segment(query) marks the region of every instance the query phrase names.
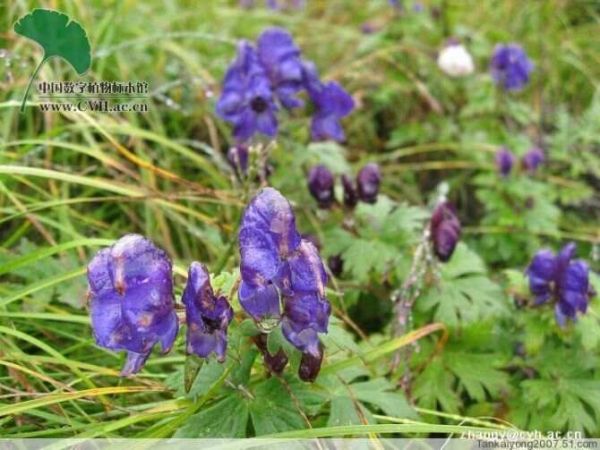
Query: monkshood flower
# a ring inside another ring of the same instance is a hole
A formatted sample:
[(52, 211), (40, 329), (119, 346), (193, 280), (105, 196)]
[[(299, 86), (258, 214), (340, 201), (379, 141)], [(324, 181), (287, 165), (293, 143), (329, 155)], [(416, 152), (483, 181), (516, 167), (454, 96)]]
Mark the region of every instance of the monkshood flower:
[(512, 43), (510, 44), (499, 44), (495, 47), (490, 64), (490, 69), (492, 77), (497, 84), (509, 91), (520, 90), (529, 82), (530, 74), (533, 70), (534, 66), (521, 46), (517, 44)]
[(330, 170), (325, 165), (317, 165), (310, 169), (308, 176), (308, 187), (311, 194), (318, 203), (319, 207), (326, 209), (330, 207), (335, 200), (334, 191), (334, 177)]
[(512, 170), (514, 164), (516, 159), (515, 155), (511, 151), (504, 147), (501, 147), (496, 153), (495, 159), (497, 168), (500, 174), (504, 177), (508, 176)]
[(568, 319), (576, 320), (577, 312), (585, 313), (589, 301), (593, 294), (589, 281), (589, 268), (585, 261), (573, 259), (576, 252), (576, 247), (575, 243), (569, 243), (562, 248), (556, 256), (551, 250), (540, 250), (534, 257), (526, 272), (529, 278), (529, 285), (531, 293), (535, 296), (535, 305), (541, 305), (551, 300), (555, 301), (555, 315), (557, 323), (561, 326), (565, 325)]
[(474, 72), (474, 65), (472, 57), (465, 47), (457, 42), (453, 41), (448, 43), (439, 53), (437, 61), (438, 65), (443, 72), (452, 77), (459, 77), (469, 75)]
[(278, 124), (276, 116), (277, 107), (275, 103), (270, 81), (264, 68), (260, 63), (255, 49), (248, 42), (242, 41), (238, 47), (238, 54), (236, 59), (229, 68), (225, 76), (222, 93), (217, 105), (217, 113), (220, 117), (234, 125), (234, 137), (241, 143), (245, 142), (257, 132), (273, 138), (277, 134)]
[(319, 78), (314, 64), (308, 62), (304, 62), (303, 67), (303, 81), (310, 98), (314, 105), (315, 109), (311, 125), (311, 136), (314, 141), (331, 140), (340, 142), (345, 140), (345, 134), (340, 122), (341, 119), (351, 113), (354, 108), (354, 102), (351, 96), (337, 82), (333, 81), (326, 83), (322, 83)]
[(140, 371), (156, 343), (160, 343), (163, 354), (171, 349), (178, 330), (178, 321), (174, 308), (172, 273), (172, 264), (167, 254), (141, 235), (127, 234), (110, 247), (99, 251), (88, 265), (87, 272), (91, 310), (91, 321), (96, 344), (111, 350), (127, 352), (127, 359), (121, 373), (123, 377)]
[(294, 215), (290, 203), (274, 188), (263, 188), (252, 200), (243, 214), (239, 236), (241, 260), (240, 270), (242, 279), (238, 293), (241, 306), (265, 329), (265, 322), (270, 329), (281, 320), (283, 334), (287, 340), (302, 352), (317, 356), (320, 344), (318, 333), (327, 332), (328, 319), (331, 311), (329, 303), (324, 295), (327, 278), (322, 261), (315, 246), (307, 240), (301, 238), (296, 228)]
[(461, 226), (454, 207), (449, 202), (443, 202), (437, 206), (432, 215), (430, 222), (430, 226), (431, 240), (433, 244), (434, 252), (440, 261), (445, 262), (449, 261), (453, 253), (460, 238), (461, 232)]
[(353, 208), (357, 205), (358, 201), (358, 194), (355, 182), (354, 181), (351, 176), (347, 174), (342, 174), (341, 178), (343, 189), (343, 195), (344, 205), (349, 208)]
[(196, 355), (202, 358), (207, 358), (214, 352), (220, 363), (225, 360), (227, 345), (227, 328), (233, 317), (233, 311), (226, 298), (222, 296), (218, 297), (214, 294), (207, 269), (201, 263), (193, 262), (190, 266), (186, 285), (182, 297), (182, 302), (185, 306), (186, 310), (187, 336), (187, 353)]
[(291, 35), (285, 30), (281, 28), (269, 28), (258, 37), (257, 48), (259, 59), (268, 74), (272, 87), (277, 97), (283, 106), (288, 109), (300, 107), (304, 103), (295, 96), (299, 91), (303, 89), (303, 71), (302, 62), (300, 58), (300, 50), (295, 44)]
[(374, 163), (369, 163), (360, 170), (357, 176), (358, 197), (359, 197), (361, 201), (372, 204), (376, 202), (379, 190), (381, 179), (381, 173), (378, 165)]
[(403, 10), (403, 5), (402, 0), (388, 0), (389, 5), (397, 11), (399, 12)]
[(522, 159), (522, 165), (524, 169), (531, 173), (535, 172), (539, 166), (543, 164), (545, 160), (545, 156), (543, 150), (538, 147), (533, 147), (526, 152)]

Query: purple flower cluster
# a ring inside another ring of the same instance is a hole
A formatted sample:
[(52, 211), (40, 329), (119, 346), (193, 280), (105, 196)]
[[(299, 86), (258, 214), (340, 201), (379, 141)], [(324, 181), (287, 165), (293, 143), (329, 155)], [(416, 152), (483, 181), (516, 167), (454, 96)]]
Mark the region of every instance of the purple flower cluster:
[(217, 105), (217, 115), (234, 125), (233, 133), (238, 143), (244, 143), (258, 133), (271, 137), (276, 136), (278, 129), (277, 113), (281, 106), (286, 109), (302, 107), (303, 103), (297, 96), (302, 91), (306, 91), (314, 106), (314, 113), (311, 126), (312, 140), (323, 140), (330, 139), (340, 141), (346, 139), (339, 120), (351, 112), (354, 107), (352, 97), (337, 83), (333, 81), (326, 83), (321, 81), (313, 64), (302, 59), (300, 50), (295, 44), (292, 37), (286, 30), (279, 28), (269, 28), (259, 36), (256, 47), (245, 41), (239, 44), (237, 57), (230, 66), (225, 76), (222, 93)]
[(296, 228), (294, 215), (290, 203), (274, 188), (263, 188), (252, 200), (243, 214), (239, 236), (241, 260), (241, 282), (239, 290), (239, 299), (242, 306), (261, 328), (268, 330), (281, 323), (283, 334), (288, 341), (306, 355), (307, 364), (322, 359), (323, 350), (317, 333), (326, 333), (331, 309), (325, 295), (327, 279), (323, 263), (315, 246), (308, 240), (302, 239)]
[[(370, 163), (362, 167), (357, 176), (355, 182), (348, 174), (343, 174), (341, 178), (344, 195), (344, 205), (349, 208), (354, 208), (359, 200), (371, 204), (376, 203), (381, 181), (381, 174), (378, 164)], [(308, 176), (308, 187), (311, 194), (317, 202), (320, 208), (330, 208), (335, 201), (334, 190), (335, 179), (333, 174), (325, 165), (317, 165), (310, 169)]]
[(521, 46), (514, 43), (504, 45), (499, 43), (495, 48), (491, 59), (490, 66), (491, 75), (495, 82), (507, 91), (514, 91), (523, 89), (529, 81), (530, 75), (533, 70), (534, 66)]
[[(510, 150), (505, 147), (501, 147), (496, 153), (495, 159), (498, 172), (504, 177), (506, 177), (511, 173), (517, 158)], [(521, 159), (521, 166), (532, 175), (545, 161), (545, 156), (543, 150), (537, 147), (533, 147), (525, 153)]]
[[(178, 320), (174, 307), (172, 264), (167, 254), (141, 235), (130, 234), (123, 237), (110, 247), (99, 251), (88, 265), (88, 277), (92, 327), (97, 345), (116, 351), (127, 351), (127, 360), (120, 374), (127, 376), (140, 371), (156, 343), (160, 343), (163, 354), (170, 350), (178, 332)], [(234, 313), (224, 297), (214, 297), (206, 269), (198, 263), (193, 263), (190, 268), (188, 281), (183, 296), (183, 302), (186, 307), (188, 352), (205, 358), (214, 352), (219, 360), (223, 360), (227, 344), (227, 327)]]
[(568, 319), (576, 320), (577, 312), (585, 313), (589, 301), (593, 294), (589, 281), (589, 268), (585, 261), (573, 259), (576, 252), (576, 247), (575, 243), (569, 243), (562, 248), (556, 256), (551, 250), (541, 250), (535, 255), (526, 272), (529, 278), (529, 285), (531, 293), (535, 296), (535, 304), (538, 305), (546, 303), (551, 300), (555, 300), (555, 315), (557, 323), (561, 326), (565, 325)]
[(456, 213), (454, 206), (447, 202), (443, 202), (437, 206), (432, 215), (430, 222), (430, 235), (434, 251), (439, 260), (443, 262), (448, 262), (453, 253), (460, 238), (461, 232), (461, 225)]

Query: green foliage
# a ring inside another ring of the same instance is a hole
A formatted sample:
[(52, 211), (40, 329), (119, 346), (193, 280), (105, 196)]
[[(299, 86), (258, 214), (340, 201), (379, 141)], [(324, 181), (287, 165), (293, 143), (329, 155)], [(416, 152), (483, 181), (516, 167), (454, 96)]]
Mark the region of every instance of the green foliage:
[(435, 320), (443, 322), (451, 326), (470, 323), (493, 317), (499, 317), (506, 313), (507, 300), (501, 288), (487, 277), (487, 271), (481, 258), (464, 244), (459, 244), (450, 262), (440, 267), (439, 281), (430, 287), (418, 301), (417, 307), (422, 310), (432, 312)]

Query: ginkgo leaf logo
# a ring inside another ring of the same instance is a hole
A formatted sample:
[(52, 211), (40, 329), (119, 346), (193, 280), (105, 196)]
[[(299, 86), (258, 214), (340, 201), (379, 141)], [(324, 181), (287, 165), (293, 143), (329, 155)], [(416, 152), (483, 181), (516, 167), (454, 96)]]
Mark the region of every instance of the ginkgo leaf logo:
[(91, 58), (90, 45), (85, 31), (81, 25), (64, 14), (57, 11), (45, 9), (36, 9), (22, 17), (14, 25), (14, 32), (38, 43), (45, 51), (42, 59), (31, 76), (21, 104), (22, 113), (33, 81), (40, 69), (47, 60), (56, 56), (60, 57), (66, 61), (81, 75), (87, 71), (91, 64)]

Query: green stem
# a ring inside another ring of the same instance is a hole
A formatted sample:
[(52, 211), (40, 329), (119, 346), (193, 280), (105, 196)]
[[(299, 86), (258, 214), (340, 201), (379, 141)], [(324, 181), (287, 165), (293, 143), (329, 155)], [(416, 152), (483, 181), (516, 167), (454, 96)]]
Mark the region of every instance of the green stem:
[(33, 82), (42, 66), (48, 58), (44, 56), (44, 57), (37, 66), (30, 79), (25, 92), (22, 102), (20, 110), (21, 113), (23, 113), (25, 108), (25, 104), (31, 87)]

